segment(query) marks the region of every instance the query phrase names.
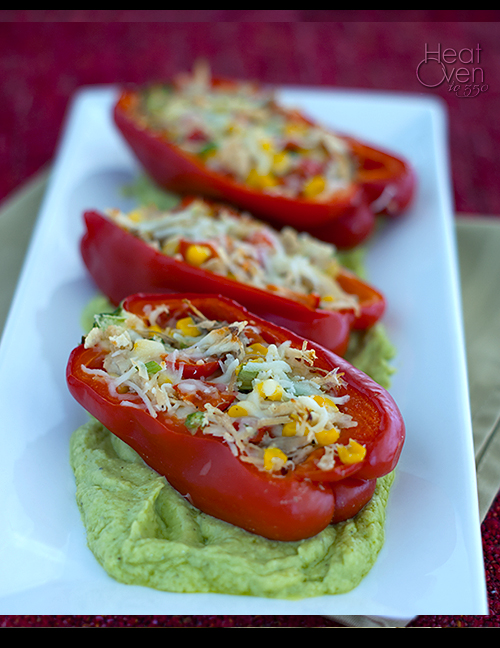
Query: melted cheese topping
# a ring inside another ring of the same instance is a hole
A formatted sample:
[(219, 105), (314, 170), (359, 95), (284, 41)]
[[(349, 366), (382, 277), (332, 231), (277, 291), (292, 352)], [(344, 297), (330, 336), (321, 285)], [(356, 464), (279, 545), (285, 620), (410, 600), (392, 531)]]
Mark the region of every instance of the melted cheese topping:
[(341, 430), (358, 425), (342, 408), (348, 397), (335, 395), (343, 380), (337, 369), (326, 373), (315, 366), (315, 353), (305, 345), (297, 349), (288, 341), (278, 345), (258, 341), (260, 332), (246, 322), (222, 322), (210, 320), (190, 304), (190, 312), (180, 317), (171, 315), (166, 307), (153, 308), (142, 318), (121, 309), (110, 315), (100, 315), (85, 340), (85, 347), (103, 351), (104, 359), (101, 368), (82, 368), (97, 379), (105, 379), (111, 394), (125, 407), (145, 408), (155, 418), (164, 414), (180, 419), (191, 432), (207, 434), (221, 438), (241, 460), (256, 465), (259, 469), (275, 471), (291, 470), (319, 446), (326, 449), (318, 466), (327, 471), (339, 461), (362, 461), (363, 446), (347, 446), (336, 443)]
[(116, 224), (137, 236), (165, 254), (206, 270), (261, 289), (272, 291), (314, 307), (332, 310), (347, 309), (357, 313), (359, 309), (357, 297), (343, 291), (336, 278), (340, 267), (334, 246), (288, 227), (278, 232), (245, 212), (241, 213), (223, 205), (210, 204), (202, 199), (196, 199), (171, 211), (161, 211), (154, 208), (140, 208), (128, 213), (117, 210), (108, 210), (107, 214)]
[(349, 185), (354, 175), (354, 163), (346, 142), (322, 125), (309, 123), (297, 110), (286, 109), (278, 104), (270, 91), (259, 89), (247, 82), (236, 85), (212, 85), (210, 72), (206, 67), (197, 66), (191, 75), (185, 75), (177, 80), (175, 86), (156, 86), (145, 89), (141, 94), (140, 117), (150, 127), (167, 136), (169, 140), (185, 151), (201, 158), (208, 167), (264, 192), (324, 201), (330, 199), (335, 192)]

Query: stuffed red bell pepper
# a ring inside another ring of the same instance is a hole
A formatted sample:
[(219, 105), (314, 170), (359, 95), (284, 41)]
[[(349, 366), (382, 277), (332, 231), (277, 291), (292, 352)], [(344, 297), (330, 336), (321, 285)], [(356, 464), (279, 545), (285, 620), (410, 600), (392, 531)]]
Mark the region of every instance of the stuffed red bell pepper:
[(365, 239), (373, 230), (376, 214), (398, 215), (406, 209), (414, 195), (415, 177), (413, 169), (405, 160), (352, 138), (335, 133), (309, 119), (297, 110), (281, 106), (271, 92), (249, 83), (213, 79), (204, 67), (196, 68), (193, 75), (181, 75), (171, 84), (124, 90), (114, 108), (114, 120), (122, 134), (149, 175), (161, 186), (177, 193), (202, 195), (229, 202), (277, 225), (290, 225), (343, 248), (351, 248)]
[(270, 539), (286, 541), (303, 539), (318, 533), (329, 524), (354, 516), (371, 498), (377, 479), (395, 468), (403, 446), (405, 431), (401, 415), (390, 394), (338, 356), (281, 328), (256, 317), (232, 300), (216, 296), (135, 294), (126, 298), (115, 313), (96, 316), (94, 327), (71, 355), (67, 367), (67, 383), (75, 399), (107, 428), (138, 452), (148, 465), (162, 475), (197, 508), (220, 519)]
[(368, 329), (381, 318), (385, 308), (385, 299), (381, 293), (341, 266), (333, 246), (287, 227), (278, 232), (266, 224), (227, 205), (206, 200), (186, 198), (172, 210), (164, 211), (146, 207), (127, 213), (111, 209), (105, 214), (92, 211), (85, 214), (86, 232), (81, 242), (82, 257), (97, 286), (116, 305), (128, 295), (137, 292), (196, 292), (219, 293), (234, 299), (256, 314), (317, 342), (343, 356), (346, 350), (351, 329)]

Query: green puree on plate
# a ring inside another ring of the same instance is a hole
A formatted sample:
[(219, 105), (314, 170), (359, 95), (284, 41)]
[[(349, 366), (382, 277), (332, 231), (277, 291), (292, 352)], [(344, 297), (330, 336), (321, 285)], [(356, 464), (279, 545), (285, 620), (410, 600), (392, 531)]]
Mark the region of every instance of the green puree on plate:
[[(164, 591), (183, 593), (215, 593), (291, 599), (346, 593), (357, 586), (373, 566), (384, 543), (385, 511), (394, 472), (379, 479), (374, 496), (361, 512), (351, 520), (330, 526), (314, 537), (297, 542), (271, 541), (214, 518), (199, 511), (169, 485), (166, 479), (148, 467), (137, 454), (94, 419), (90, 420), (73, 433), (70, 445), (70, 460), (76, 482), (76, 497), (86, 531), (88, 544), (95, 557), (110, 576), (122, 583), (145, 586)], [(387, 337), (383, 325), (379, 324), (366, 333), (354, 332), (347, 356), (349, 361), (385, 387), (389, 387), (393, 369), (389, 363), (395, 351)], [(111, 306), (100, 294), (87, 307), (82, 316), (82, 325), (85, 332), (91, 329), (94, 313), (113, 310)], [(343, 263), (362, 274), (362, 258), (359, 251), (344, 256)]]
[(71, 464), (75, 474), (77, 487), (76, 498), (86, 530), (89, 547), (108, 574), (120, 582), (180, 593), (216, 593), (294, 599), (347, 592), (357, 586), (373, 565), (384, 541), (385, 508), (394, 473), (379, 480), (375, 494), (369, 504), (352, 520), (330, 526), (313, 538), (297, 542), (270, 541), (204, 514), (193, 507), (167, 483), (165, 479), (145, 465), (138, 455), (93, 419), (76, 431), (71, 438)]

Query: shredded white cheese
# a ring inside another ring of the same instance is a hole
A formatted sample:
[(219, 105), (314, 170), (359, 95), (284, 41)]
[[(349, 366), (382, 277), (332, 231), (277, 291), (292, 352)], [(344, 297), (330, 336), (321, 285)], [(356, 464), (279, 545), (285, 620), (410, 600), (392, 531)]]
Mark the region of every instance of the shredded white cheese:
[(156, 86), (143, 89), (137, 117), (150, 128), (159, 132), (183, 150), (202, 159), (206, 166), (257, 189), (269, 193), (327, 201), (338, 191), (351, 183), (356, 169), (355, 160), (346, 141), (324, 125), (305, 119), (298, 111), (279, 105), (273, 93), (245, 83), (230, 87), (212, 85), (210, 71), (195, 69), (192, 75), (185, 75), (175, 87)]
[[(188, 205), (165, 212), (151, 207), (138, 209), (126, 214), (118, 210), (108, 210), (106, 215), (118, 225), (167, 255), (197, 266), (205, 270), (264, 290), (268, 290), (297, 301), (304, 301), (311, 306), (329, 310), (350, 310), (359, 313), (358, 298), (342, 289), (337, 279), (340, 267), (335, 246), (315, 239), (306, 233), (299, 233), (288, 226), (279, 232), (248, 214), (238, 212), (226, 206), (210, 204), (202, 199), (196, 199)], [(185, 251), (189, 244), (193, 250), (209, 248), (211, 254), (193, 261)]]
[[(327, 372), (316, 367), (314, 350), (307, 347), (296, 348), (288, 341), (278, 344), (255, 342), (256, 329), (245, 322), (221, 322), (209, 320), (195, 308), (190, 309), (190, 324), (197, 329), (186, 335), (179, 326), (181, 318), (171, 315), (167, 309), (145, 309), (144, 319), (121, 310), (121, 316), (109, 323), (104, 319), (90, 331), (85, 340), (85, 346), (103, 352), (102, 367), (83, 370), (97, 380), (105, 380), (111, 395), (126, 407), (141, 407), (154, 418), (163, 415), (179, 418), (192, 433), (198, 432), (221, 438), (241, 460), (265, 470), (265, 453), (270, 448), (280, 448), (285, 458), (281, 463), (286, 470), (291, 470), (319, 447), (325, 448), (318, 468), (330, 470), (336, 461), (336, 441), (342, 430), (355, 427), (357, 422), (341, 410), (349, 396), (338, 394), (344, 382), (337, 369)], [(161, 328), (158, 324), (160, 314), (166, 318)], [(194, 370), (201, 370), (202, 374), (189, 374)], [(205, 376), (202, 370), (210, 366)]]

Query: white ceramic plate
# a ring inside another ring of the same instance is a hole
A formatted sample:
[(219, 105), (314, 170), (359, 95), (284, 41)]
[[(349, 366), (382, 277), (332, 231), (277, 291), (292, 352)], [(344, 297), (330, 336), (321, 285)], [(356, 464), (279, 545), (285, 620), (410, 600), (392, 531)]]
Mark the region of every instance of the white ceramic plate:
[(83, 230), (82, 213), (86, 208), (129, 207), (121, 194), (121, 188), (141, 172), (112, 122), (110, 110), (117, 91), (111, 87), (82, 88), (72, 104), (51, 179), (8, 318), (0, 350), (0, 410), (2, 414), (2, 450), (0, 458), (0, 614), (259, 614), (372, 615), (406, 620), (418, 615), (474, 615), (487, 613), (456, 258), (446, 138), (446, 117), (441, 105), (430, 97), (293, 88), (283, 88), (283, 100), (304, 107), (313, 117), (408, 157), (418, 172), (419, 186), (416, 203), (404, 217), (388, 225), (370, 244), (368, 268), (372, 282), (385, 292), (389, 304), (384, 323), (398, 350), (392, 392), (407, 422), (407, 439), (388, 506), (385, 545), (372, 571), (352, 593), (293, 602), (220, 595), (179, 595), (119, 584), (107, 576), (86, 547), (85, 533), (75, 501), (73, 476), (68, 461), (68, 441), (73, 430), (86, 420), (86, 415), (66, 390), (65, 367), (70, 351), (81, 339), (80, 313), (95, 291), (79, 256), (78, 245)]

